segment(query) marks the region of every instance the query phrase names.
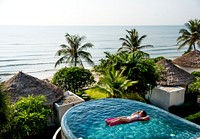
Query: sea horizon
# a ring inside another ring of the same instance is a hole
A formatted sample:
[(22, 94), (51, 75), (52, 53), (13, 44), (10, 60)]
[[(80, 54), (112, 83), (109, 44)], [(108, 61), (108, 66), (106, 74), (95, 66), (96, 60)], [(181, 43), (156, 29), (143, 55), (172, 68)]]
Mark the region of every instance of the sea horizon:
[(0, 26), (20, 26), (35, 27), (33, 26), (38, 27), (50, 27), (48, 26), (57, 27), (137, 27), (137, 26), (141, 27), (145, 27), (145, 26), (147, 27), (158, 26), (156, 27), (161, 26), (183, 26), (184, 28), (184, 25), (179, 24), (175, 25), (177, 24), (160, 24), (158, 25), (154, 24), (150, 25), (152, 24), (146, 25), (120, 25), (122, 24), (118, 25), (58, 25), (54, 24), (50, 25), (46, 25), (38, 24), (39, 25), (35, 24), (34, 25), (28, 24), (30, 25), (24, 24), (25, 25), (19, 24), (12, 24), (14, 25), (10, 24), (0, 24)]
[[(85, 50), (91, 53), (95, 65), (99, 64), (99, 60), (102, 58), (106, 58), (104, 52), (116, 53), (118, 48), (121, 47), (121, 42), (118, 38), (123, 38), (127, 34), (126, 30), (129, 30), (134, 28), (139, 32), (139, 36), (147, 35), (142, 44), (150, 44), (154, 46), (154, 48), (146, 48), (141, 50), (148, 53), (149, 53), (151, 58), (159, 56), (164, 56), (165, 58), (172, 59), (182, 55), (186, 49), (177, 50), (178, 46), (176, 40), (179, 35), (179, 30), (185, 26), (181, 25), (148, 25), (142, 26), (138, 25), (134, 26), (109, 26), (111, 25), (103, 26), (58, 26), (30, 25), (26, 26), (22, 25), (0, 25), (0, 68), (0, 77), (2, 81), (7, 80), (20, 71), (31, 75), (40, 79), (44, 79), (49, 77), (53, 75), (56, 71), (65, 66), (64, 63), (56, 68), (53, 67), (55, 63), (59, 57), (55, 57), (55, 53), (60, 49), (59, 45), (63, 44), (67, 44), (65, 37), (65, 33), (74, 34), (78, 34), (87, 38), (83, 43), (89, 42), (94, 44), (94, 48)], [(87, 65), (84, 61), (84, 66), (89, 69), (93, 67)]]

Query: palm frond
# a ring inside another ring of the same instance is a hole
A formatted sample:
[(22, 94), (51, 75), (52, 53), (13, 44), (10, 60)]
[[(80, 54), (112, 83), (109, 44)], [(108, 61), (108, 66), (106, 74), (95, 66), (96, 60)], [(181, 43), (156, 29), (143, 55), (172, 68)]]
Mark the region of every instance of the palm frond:
[(151, 47), (151, 48), (155, 47), (152, 45), (141, 45), (143, 46), (139, 46), (139, 49), (147, 48)]
[[(189, 38), (188, 40), (186, 40), (181, 44), (180, 45), (178, 48), (178, 50), (184, 47), (185, 45), (189, 44), (189, 40), (190, 42)], [(179, 42), (180, 42), (180, 41), (179, 40)], [(181, 42), (182, 42), (182, 41), (181, 40)]]
[(67, 47), (67, 45), (63, 44), (60, 45), (62, 49), (68, 48)]
[(67, 50), (69, 49), (61, 49), (57, 51), (55, 55), (58, 56), (65, 55), (70, 52)]
[(87, 43), (85, 44), (79, 48), (80, 51), (84, 50), (82, 49), (92, 48), (94, 45), (91, 43)]
[(146, 35), (141, 36), (138, 40), (138, 44), (141, 44), (142, 40), (148, 36)]
[(62, 57), (55, 63), (54, 67), (56, 67), (62, 63), (64, 62), (62, 61), (64, 61), (66, 57), (64, 56)]

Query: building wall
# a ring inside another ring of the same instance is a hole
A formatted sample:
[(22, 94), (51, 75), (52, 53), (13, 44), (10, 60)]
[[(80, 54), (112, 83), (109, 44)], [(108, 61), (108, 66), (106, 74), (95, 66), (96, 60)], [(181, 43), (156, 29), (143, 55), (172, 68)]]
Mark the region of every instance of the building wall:
[(179, 105), (184, 103), (185, 89), (186, 88), (178, 87), (166, 87), (158, 86), (153, 89), (151, 95), (149, 92), (146, 96), (146, 98), (149, 98), (151, 103), (155, 105), (156, 106), (168, 111), (168, 108), (173, 105)]
[(56, 122), (59, 126), (62, 118), (62, 117), (67, 110), (76, 105), (82, 102), (85, 102), (83, 101), (79, 101), (71, 103), (68, 104), (60, 105), (56, 103), (55, 102), (55, 106), (57, 113), (57, 114)]
[(185, 89), (182, 90), (170, 93), (170, 101), (169, 106), (175, 105), (179, 105), (184, 103), (185, 95)]
[(158, 107), (159, 107), (166, 110), (168, 109), (169, 103), (170, 99), (169, 101), (170, 98), (169, 93), (167, 93), (164, 91), (157, 88), (154, 88), (152, 91), (152, 93), (150, 99), (151, 103)]
[(73, 107), (74, 106), (85, 101), (85, 100), (73, 93), (69, 91), (65, 92), (64, 94), (66, 98), (72, 96), (76, 96), (74, 97), (78, 98), (78, 100), (70, 103), (64, 103), (61, 105), (60, 105), (57, 103), (54, 104), (54, 106), (56, 111), (55, 118), (56, 116), (55, 121), (57, 124), (57, 125), (61, 125), (60, 124), (62, 117), (66, 111)]

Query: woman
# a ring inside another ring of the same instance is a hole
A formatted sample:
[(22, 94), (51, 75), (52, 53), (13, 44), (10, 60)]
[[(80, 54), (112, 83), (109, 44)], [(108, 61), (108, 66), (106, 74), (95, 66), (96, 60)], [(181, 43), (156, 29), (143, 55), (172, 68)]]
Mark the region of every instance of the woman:
[(149, 116), (147, 114), (144, 110), (140, 110), (142, 111), (138, 111), (134, 113), (129, 116), (125, 116), (113, 118), (110, 118), (106, 119), (106, 121), (107, 125), (111, 126), (113, 125), (125, 123), (128, 123), (136, 121), (149, 120)]

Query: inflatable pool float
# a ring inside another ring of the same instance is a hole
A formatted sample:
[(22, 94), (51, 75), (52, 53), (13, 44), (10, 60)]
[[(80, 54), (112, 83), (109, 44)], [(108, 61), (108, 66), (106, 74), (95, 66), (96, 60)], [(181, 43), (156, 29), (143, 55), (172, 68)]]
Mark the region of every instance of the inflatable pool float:
[(113, 122), (110, 121), (112, 121), (116, 119), (118, 118), (116, 117), (110, 118), (106, 118), (105, 121), (108, 126), (112, 126), (121, 124), (125, 124), (138, 121), (145, 121), (150, 120), (150, 117), (148, 116), (142, 119), (139, 119), (133, 120), (130, 122), (121, 121), (117, 121), (117, 120)]

